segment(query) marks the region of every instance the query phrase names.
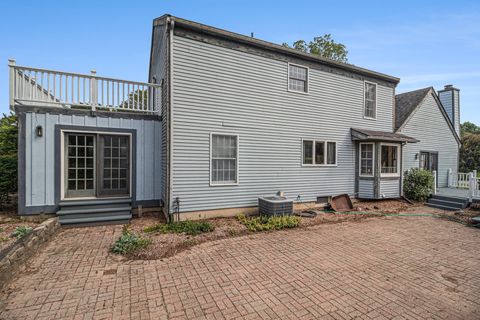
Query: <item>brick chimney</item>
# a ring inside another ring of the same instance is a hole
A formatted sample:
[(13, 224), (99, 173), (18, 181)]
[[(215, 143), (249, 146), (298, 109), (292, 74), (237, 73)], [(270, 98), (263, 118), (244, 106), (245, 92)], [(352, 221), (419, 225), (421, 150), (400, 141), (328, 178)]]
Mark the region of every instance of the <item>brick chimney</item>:
[(451, 85), (445, 85), (443, 90), (439, 90), (438, 93), (439, 98), (458, 135), (460, 135), (460, 99), (459, 92), (460, 90), (456, 88)]

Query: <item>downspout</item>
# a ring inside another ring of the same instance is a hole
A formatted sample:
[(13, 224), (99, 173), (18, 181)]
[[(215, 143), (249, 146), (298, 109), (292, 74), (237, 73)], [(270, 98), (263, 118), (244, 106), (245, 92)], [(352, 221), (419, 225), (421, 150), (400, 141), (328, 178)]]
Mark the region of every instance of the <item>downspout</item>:
[(171, 207), (173, 199), (172, 193), (173, 183), (173, 132), (174, 134), (173, 125), (174, 113), (173, 108), (174, 104), (173, 91), (173, 51), (174, 21), (169, 16), (168, 19), (170, 25), (169, 32), (169, 61), (170, 59), (169, 68), (169, 93), (170, 97), (169, 124), (169, 157), (168, 174), (169, 178), (168, 185), (168, 209), (169, 222), (173, 222), (173, 217), (171, 214)]

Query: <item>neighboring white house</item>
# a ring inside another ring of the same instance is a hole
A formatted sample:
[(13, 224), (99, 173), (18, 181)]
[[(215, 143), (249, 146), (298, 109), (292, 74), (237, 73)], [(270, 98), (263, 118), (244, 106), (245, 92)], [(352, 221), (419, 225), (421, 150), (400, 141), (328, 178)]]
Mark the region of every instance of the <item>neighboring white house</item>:
[[(234, 214), (255, 208), (259, 197), (283, 191), (287, 197), (303, 202), (324, 202), (331, 196), (345, 193), (358, 198), (379, 199), (400, 197), (403, 170), (417, 165), (410, 159), (417, 153), (441, 149), (434, 139), (440, 131), (453, 140), (445, 138), (443, 148), (458, 153), (457, 136), (450, 134), (451, 124), (433, 90), (420, 107), (411, 110), (400, 125), (395, 104), (395, 89), (400, 79), (388, 75), (298, 51), (267, 42), (168, 15), (154, 20), (150, 60), (149, 83), (143, 83), (15, 66), (11, 66), (11, 106), (15, 108), (20, 120), (19, 205), (21, 215), (57, 211), (63, 223), (95, 222), (128, 219), (134, 207), (162, 207), (166, 215), (178, 212), (189, 218)], [(410, 129), (410, 125), (426, 114), (430, 117), (435, 106), (441, 121), (434, 121), (425, 129), (434, 132), (433, 136)], [(457, 170), (458, 161), (444, 161), (439, 150), (439, 167)]]

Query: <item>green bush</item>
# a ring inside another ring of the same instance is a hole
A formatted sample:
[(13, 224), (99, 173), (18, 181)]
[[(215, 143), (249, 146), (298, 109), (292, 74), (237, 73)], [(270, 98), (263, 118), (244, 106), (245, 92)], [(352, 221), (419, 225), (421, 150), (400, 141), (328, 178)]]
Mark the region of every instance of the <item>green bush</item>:
[(3, 116), (0, 120), (0, 208), (4, 202), (5, 203), (8, 198), (8, 194), (17, 191), (17, 145), (18, 135), (17, 119), (15, 115), (8, 115), (3, 114)]
[(433, 175), (430, 171), (417, 168), (415, 168), (406, 172), (404, 176), (404, 183), (403, 188), (405, 197), (412, 200), (421, 201), (426, 201), (432, 192), (433, 188), (433, 184), (434, 180)]
[(167, 224), (157, 224), (144, 228), (144, 232), (149, 233), (153, 232), (170, 233), (185, 233), (189, 235), (197, 235), (203, 233), (210, 232), (214, 230), (214, 226), (210, 222), (206, 221), (182, 221), (178, 222), (175, 222)]
[(27, 226), (18, 226), (20, 227), (16, 227), (14, 231), (13, 231), (11, 235), (12, 237), (16, 237), (17, 239), (22, 237), (26, 235), (32, 231), (32, 228)]
[(242, 214), (237, 216), (237, 218), (240, 222), (246, 226), (248, 230), (253, 232), (273, 230), (278, 230), (288, 228), (294, 228), (298, 226), (300, 222), (300, 218), (296, 216), (287, 215), (283, 216), (265, 216), (251, 217), (247, 217)]
[(122, 234), (119, 239), (115, 242), (111, 249), (112, 253), (122, 254), (126, 254), (140, 248), (143, 248), (149, 245), (152, 242), (148, 239), (143, 238), (133, 233), (129, 230), (126, 225), (123, 229)]

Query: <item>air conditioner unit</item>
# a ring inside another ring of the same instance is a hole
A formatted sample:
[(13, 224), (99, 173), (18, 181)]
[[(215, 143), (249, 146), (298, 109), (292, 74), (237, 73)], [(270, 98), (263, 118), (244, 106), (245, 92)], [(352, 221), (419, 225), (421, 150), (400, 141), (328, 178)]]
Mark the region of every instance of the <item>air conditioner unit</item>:
[(277, 215), (289, 215), (293, 214), (293, 200), (290, 200), (285, 197), (277, 196), (271, 196), (269, 197), (262, 197), (258, 198), (258, 202), (259, 212), (262, 215), (270, 215), (268, 216)]

